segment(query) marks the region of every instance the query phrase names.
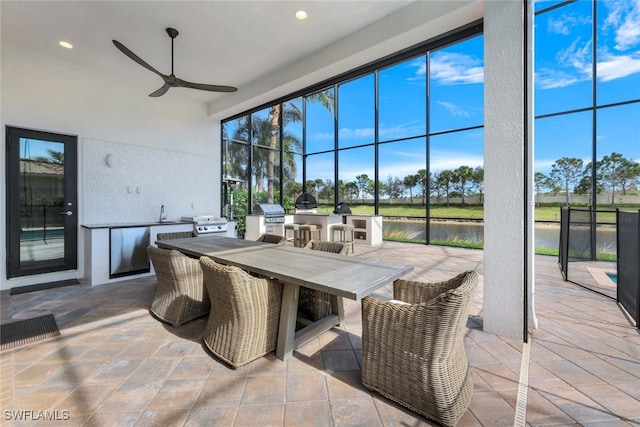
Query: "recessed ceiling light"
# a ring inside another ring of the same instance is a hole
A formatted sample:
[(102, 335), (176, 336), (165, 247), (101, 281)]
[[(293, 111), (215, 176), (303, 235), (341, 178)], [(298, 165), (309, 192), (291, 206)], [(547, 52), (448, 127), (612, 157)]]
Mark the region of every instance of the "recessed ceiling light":
[(73, 45), (68, 42), (64, 41), (60, 41), (59, 44), (61, 46), (68, 49), (72, 49), (73, 47)]
[(295, 15), (298, 20), (305, 20), (308, 16), (307, 12), (303, 10), (300, 10), (296, 11)]

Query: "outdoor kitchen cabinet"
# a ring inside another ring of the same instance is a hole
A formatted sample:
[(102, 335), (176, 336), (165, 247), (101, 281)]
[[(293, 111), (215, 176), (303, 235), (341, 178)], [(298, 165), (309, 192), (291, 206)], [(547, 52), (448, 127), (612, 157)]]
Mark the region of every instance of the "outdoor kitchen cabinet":
[(149, 226), (141, 226), (137, 227), (115, 227), (110, 229), (109, 243), (110, 249), (110, 254), (109, 261), (110, 265), (109, 276), (110, 279), (126, 276), (130, 276), (150, 272), (150, 261), (146, 250), (150, 243), (149, 230)]
[(382, 216), (372, 215), (346, 215), (346, 223), (354, 226), (354, 242), (357, 244), (363, 244), (375, 246), (381, 244), (383, 235), (382, 230), (383, 223), (382, 220)]
[(84, 248), (84, 273), (81, 282), (93, 286), (125, 280), (137, 277), (143, 277), (155, 274), (153, 266), (149, 264), (149, 270), (131, 275), (126, 275), (119, 277), (111, 277), (110, 252), (110, 232), (112, 228), (120, 228), (128, 226), (133, 227), (144, 227), (149, 229), (149, 243), (154, 245), (158, 232), (172, 232), (189, 231), (193, 230), (193, 223), (180, 223), (172, 222), (167, 224), (150, 223), (146, 224), (142, 223), (138, 224), (114, 224), (82, 225)]

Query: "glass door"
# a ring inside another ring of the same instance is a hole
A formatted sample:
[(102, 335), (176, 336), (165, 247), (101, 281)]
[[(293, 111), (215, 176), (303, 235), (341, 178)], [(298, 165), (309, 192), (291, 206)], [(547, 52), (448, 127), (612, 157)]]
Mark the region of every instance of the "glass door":
[(77, 137), (11, 127), (6, 127), (7, 157), (6, 179), (7, 187), (7, 278), (77, 269), (77, 165)]

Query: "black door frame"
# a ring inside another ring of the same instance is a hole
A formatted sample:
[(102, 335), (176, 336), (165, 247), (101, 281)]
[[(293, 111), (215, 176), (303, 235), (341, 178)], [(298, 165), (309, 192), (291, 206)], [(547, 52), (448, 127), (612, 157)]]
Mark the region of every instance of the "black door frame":
[[(77, 206), (77, 136), (6, 126), (6, 165), (5, 169), (6, 179), (6, 270), (7, 279), (25, 276), (77, 269), (77, 231), (78, 227)], [(21, 266), (20, 257), (20, 205), (19, 200), (20, 188), (20, 140), (24, 138), (64, 143), (64, 189), (65, 197), (63, 210), (71, 211), (71, 215), (65, 215), (64, 220), (65, 237), (64, 242), (64, 258), (60, 260), (41, 261), (32, 266)]]

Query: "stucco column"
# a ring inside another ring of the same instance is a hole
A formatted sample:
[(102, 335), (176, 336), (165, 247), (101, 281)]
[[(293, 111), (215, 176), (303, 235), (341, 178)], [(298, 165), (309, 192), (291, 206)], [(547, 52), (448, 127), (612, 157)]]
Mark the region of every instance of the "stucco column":
[(523, 339), (525, 320), (526, 283), (532, 286), (533, 259), (532, 252), (532, 210), (529, 199), (527, 180), (531, 179), (533, 154), (527, 134), (532, 126), (526, 112), (533, 113), (526, 105), (527, 101), (526, 66), (527, 51), (525, 47), (526, 7), (524, 1), (486, 1), (484, 5), (484, 66), (485, 86), (484, 90), (485, 142), (484, 266), (484, 331), (513, 339)]

